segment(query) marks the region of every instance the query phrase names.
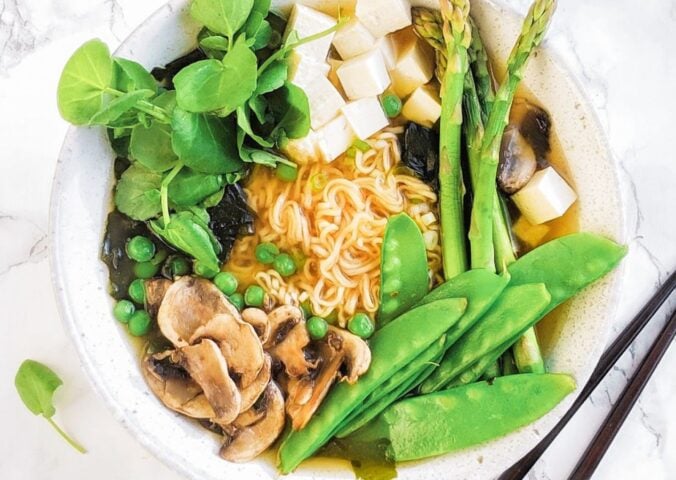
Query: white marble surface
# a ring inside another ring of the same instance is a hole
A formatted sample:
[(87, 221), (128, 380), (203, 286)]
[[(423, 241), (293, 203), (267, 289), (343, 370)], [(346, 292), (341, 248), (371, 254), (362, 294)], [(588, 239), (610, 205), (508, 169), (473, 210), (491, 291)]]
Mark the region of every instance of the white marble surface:
[[(55, 88), (62, 65), (73, 50), (85, 40), (96, 36), (115, 46), (163, 1), (155, 0), (0, 0), (0, 302), (4, 343), (0, 351), (0, 475), (4, 480), (145, 479), (156, 477), (171, 480), (180, 478), (144, 451), (128, 433), (114, 421), (88, 383), (57, 316), (49, 278), (47, 227), (50, 186), (59, 147), (67, 126), (59, 119), (55, 103)], [(617, 160), (628, 207), (630, 246), (619, 314), (615, 321), (615, 332), (620, 330), (676, 265), (676, 219), (671, 210), (676, 203), (676, 139), (671, 122), (676, 103), (673, 87), (676, 83), (676, 3), (672, 0), (655, 0), (638, 3), (628, 0), (562, 1), (547, 42), (562, 55), (584, 87), (600, 117)], [(676, 375), (676, 348), (670, 350), (596, 473), (595, 479), (674, 479), (676, 474)], [(639, 340), (530, 474), (530, 479), (565, 479), (661, 326), (658, 321)], [(52, 365), (66, 383), (56, 394), (57, 420), (90, 450), (81, 457), (62, 442), (42, 419), (30, 415), (21, 404), (12, 386), (15, 369), (28, 356)], [(524, 12), (529, 0), (513, 0), (507, 2)]]

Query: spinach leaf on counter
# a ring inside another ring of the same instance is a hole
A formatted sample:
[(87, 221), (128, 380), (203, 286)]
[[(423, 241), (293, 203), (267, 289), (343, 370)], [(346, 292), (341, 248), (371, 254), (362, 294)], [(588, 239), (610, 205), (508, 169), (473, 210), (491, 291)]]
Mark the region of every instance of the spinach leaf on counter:
[(25, 360), (20, 366), (15, 377), (15, 387), (24, 405), (35, 415), (42, 415), (59, 434), (65, 440), (75, 449), (80, 453), (86, 453), (85, 449), (63, 431), (52, 419), (56, 411), (53, 402), (53, 395), (56, 389), (63, 384), (58, 375), (45, 365), (39, 362), (32, 360)]
[(235, 172), (241, 169), (242, 165), (235, 142), (236, 138), (235, 131), (228, 120), (201, 113), (191, 113), (178, 108), (174, 112), (172, 123), (172, 141), (173, 149), (185, 165), (201, 173), (222, 174)]
[(114, 198), (117, 209), (134, 220), (145, 221), (155, 217), (161, 212), (161, 207), (160, 188), (162, 181), (162, 177), (160, 174), (153, 172), (137, 163), (129, 167), (122, 175), (117, 184)]

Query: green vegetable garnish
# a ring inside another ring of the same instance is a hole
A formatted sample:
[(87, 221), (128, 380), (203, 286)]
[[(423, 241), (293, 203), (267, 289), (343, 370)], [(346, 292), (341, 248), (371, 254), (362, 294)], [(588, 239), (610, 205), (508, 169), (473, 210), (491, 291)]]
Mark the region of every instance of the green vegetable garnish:
[(283, 277), (287, 277), (292, 275), (296, 273), (297, 267), (295, 262), (290, 255), (285, 253), (282, 253), (276, 257), (273, 262), (273, 268)]
[(241, 293), (234, 293), (228, 297), (230, 301), (239, 311), (243, 310), (245, 306), (245, 302), (244, 297)]
[(113, 310), (114, 316), (118, 321), (125, 324), (128, 323), (132, 316), (136, 310), (135, 305), (131, 301), (127, 300), (119, 300), (116, 304)]
[(280, 164), (275, 171), (276, 176), (281, 180), (287, 182), (291, 182), (295, 181), (298, 177), (298, 170), (297, 166), (291, 166), (284, 164)]
[(136, 263), (133, 268), (134, 273), (137, 278), (144, 279), (148, 279), (154, 277), (158, 272), (160, 267), (156, 264), (151, 261), (146, 262)]
[(247, 306), (254, 307), (262, 307), (264, 303), (265, 297), (265, 292), (261, 286), (255, 285), (251, 285), (245, 290), (244, 297), (244, 302)]
[(146, 262), (151, 260), (155, 254), (156, 248), (153, 242), (146, 237), (140, 236), (136, 236), (129, 240), (129, 241), (126, 245), (126, 252), (130, 259), (139, 262)]
[(398, 117), (401, 113), (402, 109), (402, 102), (400, 98), (396, 95), (392, 93), (386, 93), (381, 99), (381, 103), (386, 115), (390, 118), (394, 118)]
[(308, 332), (310, 336), (313, 340), (320, 340), (324, 338), (328, 332), (328, 324), (325, 319), (320, 317), (314, 316), (307, 320), (306, 325)]
[(375, 328), (372, 320), (367, 314), (363, 313), (357, 313), (348, 323), (348, 327), (349, 331), (361, 338), (367, 339), (373, 335)]
[(21, 365), (18, 370), (15, 377), (15, 387), (24, 405), (35, 415), (42, 415), (59, 434), (70, 445), (80, 453), (86, 453), (85, 449), (61, 429), (52, 419), (55, 412), (55, 408), (53, 404), (53, 395), (55, 390), (64, 383), (48, 366), (33, 360), (25, 360)]
[(267, 265), (272, 264), (277, 257), (280, 253), (279, 248), (275, 245), (268, 242), (264, 242), (256, 246), (255, 251), (255, 256), (258, 261), (263, 264)]
[(237, 278), (230, 272), (220, 272), (215, 276), (213, 280), (218, 289), (222, 291), (224, 294), (229, 296), (234, 294), (237, 290), (238, 284)]
[(129, 296), (136, 304), (143, 305), (145, 301), (145, 288), (143, 279), (136, 279), (129, 285), (128, 292)]
[(172, 278), (182, 276), (189, 274), (191, 269), (189, 261), (185, 258), (180, 256), (172, 256), (168, 261), (168, 266), (169, 274)]
[(130, 334), (136, 337), (144, 336), (150, 331), (151, 321), (150, 315), (144, 310), (139, 310), (134, 313), (130, 319), (128, 325), (128, 329)]
[(218, 274), (220, 270), (216, 268), (213, 268), (209, 265), (198, 260), (196, 260), (193, 265), (193, 269), (195, 274), (203, 278), (212, 279)]

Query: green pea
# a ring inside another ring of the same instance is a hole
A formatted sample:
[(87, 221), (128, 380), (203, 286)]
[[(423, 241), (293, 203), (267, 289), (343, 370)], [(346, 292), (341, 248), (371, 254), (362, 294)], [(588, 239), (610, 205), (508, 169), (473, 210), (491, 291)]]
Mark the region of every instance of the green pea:
[(220, 271), (213, 269), (199, 261), (195, 261), (193, 267), (195, 274), (204, 278), (213, 279)]
[(315, 340), (320, 340), (324, 338), (328, 332), (328, 324), (325, 319), (321, 318), (322, 317), (313, 316), (306, 322), (306, 327), (311, 338)]
[(396, 95), (392, 93), (386, 93), (381, 99), (381, 103), (384, 111), (389, 118), (395, 118), (401, 114), (402, 108), (402, 102), (400, 98)]
[(275, 258), (273, 264), (273, 268), (283, 277), (287, 277), (293, 275), (297, 270), (296, 264), (291, 256), (285, 253), (282, 253)]
[(133, 268), (135, 276), (141, 279), (147, 279), (151, 278), (155, 276), (159, 270), (159, 265), (157, 265), (151, 261), (146, 262), (136, 263)]
[(307, 300), (301, 304), (300, 307), (303, 312), (304, 316), (304, 318), (308, 319), (313, 316), (312, 315), (312, 310), (311, 303)]
[(256, 307), (262, 307), (264, 303), (265, 297), (265, 292), (261, 286), (255, 285), (250, 285), (246, 290), (244, 294), (244, 301), (247, 306)]
[(226, 272), (221, 272), (216, 275), (213, 281), (216, 286), (220, 290), (226, 295), (231, 295), (235, 293), (238, 286), (238, 282), (236, 278), (232, 273)]
[(128, 288), (128, 292), (129, 296), (135, 303), (139, 304), (143, 304), (145, 301), (145, 291), (144, 280), (139, 278), (133, 281)]
[(360, 337), (365, 339), (370, 337), (374, 332), (375, 328), (373, 323), (369, 316), (364, 313), (357, 313), (348, 323), (348, 330), (354, 334)]
[(149, 261), (154, 257), (156, 249), (154, 243), (149, 238), (142, 236), (135, 236), (126, 243), (126, 252), (129, 258), (138, 262), (145, 262)]
[(234, 293), (228, 297), (231, 303), (240, 311), (244, 309), (245, 303), (244, 296), (240, 293)]
[(133, 314), (129, 321), (128, 328), (130, 334), (136, 337), (140, 337), (148, 334), (150, 330), (151, 323), (151, 319), (149, 314), (145, 310), (140, 310)]
[(255, 251), (255, 256), (258, 261), (263, 264), (272, 264), (277, 256), (280, 254), (279, 248), (275, 245), (268, 242), (264, 242), (256, 246)]
[(127, 300), (121, 300), (116, 303), (113, 310), (114, 316), (119, 322), (127, 324), (136, 310), (135, 305), (131, 301)]
[(298, 170), (297, 166), (291, 166), (284, 164), (279, 164), (275, 170), (276, 177), (281, 180), (287, 182), (291, 182), (295, 181), (298, 177)]
[(172, 256), (166, 265), (168, 276), (172, 277), (178, 277), (186, 275), (190, 273), (191, 269), (189, 261), (185, 257), (177, 256)]

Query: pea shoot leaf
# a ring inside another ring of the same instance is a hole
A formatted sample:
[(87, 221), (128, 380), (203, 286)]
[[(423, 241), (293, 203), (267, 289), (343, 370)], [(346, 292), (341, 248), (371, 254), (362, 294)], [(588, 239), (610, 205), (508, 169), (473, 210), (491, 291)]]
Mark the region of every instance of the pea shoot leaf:
[(223, 175), (212, 175), (196, 172), (187, 168), (183, 168), (168, 186), (168, 196), (171, 203), (176, 206), (183, 207), (189, 207), (198, 205), (212, 195), (222, 190), (225, 184), (225, 179)]
[(236, 33), (242, 28), (249, 17), (254, 5), (254, 0), (193, 0), (190, 11), (191, 15), (199, 22), (206, 26), (211, 31), (229, 38), (233, 39)]
[(272, 133), (272, 137), (278, 139), (288, 138), (292, 139), (306, 137), (310, 130), (310, 110), (308, 98), (304, 91), (299, 87), (287, 81), (283, 88), (278, 89), (267, 97), (269, 105), (277, 120), (277, 123)]
[(133, 128), (130, 143), (130, 152), (131, 158), (150, 170), (157, 172), (164, 172), (174, 167), (178, 159), (172, 147), (172, 135), (171, 126), (157, 121), (151, 121), (150, 126), (139, 125)]
[(112, 84), (113, 88), (123, 92), (131, 92), (137, 90), (151, 90), (156, 94), (158, 88), (157, 83), (152, 75), (141, 65), (137, 62), (122, 58), (117, 57), (113, 57), (113, 77)]
[(147, 99), (153, 96), (155, 92), (151, 90), (144, 89), (132, 91), (112, 100), (91, 117), (88, 123), (91, 125), (108, 125), (118, 120), (123, 115), (136, 107), (139, 101)]
[(117, 184), (114, 198), (117, 209), (134, 220), (145, 221), (158, 215), (161, 211), (161, 207), (160, 188), (162, 180), (162, 175), (148, 169), (137, 163), (130, 166), (122, 175)]

